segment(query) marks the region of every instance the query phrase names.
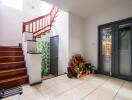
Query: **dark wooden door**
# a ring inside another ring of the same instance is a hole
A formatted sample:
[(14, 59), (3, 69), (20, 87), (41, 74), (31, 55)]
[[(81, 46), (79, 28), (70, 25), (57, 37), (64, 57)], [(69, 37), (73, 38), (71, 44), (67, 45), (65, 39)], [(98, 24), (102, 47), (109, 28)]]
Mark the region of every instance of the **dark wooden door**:
[(50, 40), (50, 70), (51, 74), (55, 75), (56, 77), (58, 74), (58, 54), (59, 40), (59, 36), (57, 35), (58, 36), (51, 37)]

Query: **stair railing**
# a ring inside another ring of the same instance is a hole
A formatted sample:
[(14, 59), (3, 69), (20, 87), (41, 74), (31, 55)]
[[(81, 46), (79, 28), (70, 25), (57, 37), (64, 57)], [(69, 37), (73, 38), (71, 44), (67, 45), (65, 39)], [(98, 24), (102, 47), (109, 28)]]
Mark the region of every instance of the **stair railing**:
[(53, 22), (54, 22), (56, 17), (58, 16), (58, 12), (61, 10), (55, 7), (53, 7), (50, 13), (50, 22), (52, 27)]
[(53, 7), (50, 12), (50, 13), (36, 18), (27, 22), (23, 22), (23, 25), (22, 30), (23, 28), (22, 32), (26, 32), (33, 33), (33, 37), (35, 38), (42, 35), (43, 34), (45, 34), (45, 32), (50, 31), (54, 21), (55, 21), (56, 16), (57, 17), (59, 10), (58, 8), (54, 7)]

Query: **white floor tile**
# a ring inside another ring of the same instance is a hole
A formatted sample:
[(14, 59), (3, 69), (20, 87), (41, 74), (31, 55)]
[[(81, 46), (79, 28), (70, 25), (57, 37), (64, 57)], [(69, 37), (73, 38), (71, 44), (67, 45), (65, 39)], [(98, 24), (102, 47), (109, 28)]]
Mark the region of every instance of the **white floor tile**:
[(23, 93), (22, 95), (18, 95), (12, 96), (8, 98), (2, 99), (5, 100), (132, 100), (132, 83), (122, 80), (119, 79), (97, 74), (98, 75), (88, 75), (79, 79), (73, 78), (71, 79), (66, 76), (68, 75), (64, 75), (53, 78), (52, 79), (44, 80), (42, 84), (40, 84), (33, 86), (26, 85), (22, 86), (23, 88)]
[(112, 100), (120, 88), (120, 87), (123, 83), (125, 81), (122, 80), (110, 78), (109, 80), (108, 80), (99, 87), (93, 92), (87, 96), (84, 100)]
[(19, 100), (19, 99), (18, 95), (13, 95), (15, 96), (11, 96), (3, 99), (4, 100)]
[(125, 82), (124, 84), (118, 93), (115, 98), (115, 100), (132, 100), (132, 83), (130, 82)]

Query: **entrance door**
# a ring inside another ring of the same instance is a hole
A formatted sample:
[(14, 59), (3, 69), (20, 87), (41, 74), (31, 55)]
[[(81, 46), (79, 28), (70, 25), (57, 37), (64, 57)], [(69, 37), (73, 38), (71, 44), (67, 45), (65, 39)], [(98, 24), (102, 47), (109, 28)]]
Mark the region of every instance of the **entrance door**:
[(122, 78), (127, 80), (131, 80), (132, 78), (132, 68), (131, 64), (132, 66), (131, 61), (132, 61), (131, 57), (132, 53), (131, 54), (132, 48), (132, 27), (131, 27), (132, 25), (130, 21), (125, 21), (127, 22), (120, 22), (120, 23), (116, 25), (116, 35), (115, 33), (117, 40), (116, 38), (115, 43), (116, 49), (115, 47), (116, 52), (116, 56), (115, 57), (116, 61), (115, 65), (116, 69), (115, 68), (115, 73), (117, 77)]
[(106, 25), (108, 26), (104, 26), (100, 27), (99, 40), (100, 45), (99, 52), (99, 71), (104, 74), (111, 75), (112, 67), (112, 41), (113, 35), (112, 37), (113, 33), (113, 29), (111, 25)]
[(98, 60), (99, 64), (98, 62), (99, 72), (101, 73), (123, 79), (127, 80), (131, 80), (132, 82), (132, 57), (131, 59), (132, 53), (132, 18), (128, 18), (130, 19), (121, 20), (121, 21), (114, 22), (107, 24), (99, 26), (99, 39)]
[(59, 40), (59, 36), (53, 36), (55, 37), (51, 37), (50, 40), (50, 70), (51, 74), (55, 75), (56, 77), (58, 74), (58, 46)]

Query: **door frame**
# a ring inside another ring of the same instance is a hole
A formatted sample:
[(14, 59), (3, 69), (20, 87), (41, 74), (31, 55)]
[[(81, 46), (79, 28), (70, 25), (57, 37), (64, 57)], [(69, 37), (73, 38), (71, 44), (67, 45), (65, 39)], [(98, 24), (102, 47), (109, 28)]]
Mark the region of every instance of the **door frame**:
[[(132, 25), (132, 18), (131, 16), (130, 18), (128, 18), (120, 20), (113, 22), (108, 23), (101, 25), (98, 26), (98, 48), (97, 52), (98, 56), (97, 58), (98, 62), (98, 66), (97, 66), (98, 68), (97, 72), (101, 74), (108, 75), (109, 77), (110, 74), (105, 72), (101, 70), (101, 65), (100, 67), (101, 63), (100, 65), (101, 61), (101, 58), (100, 60), (102, 51), (100, 50), (102, 50), (101, 45), (102, 45), (101, 42), (101, 37), (100, 33), (102, 28), (109, 27), (111, 26), (112, 28), (112, 58), (111, 63), (112, 61), (111, 68), (111, 72), (113, 73), (112, 76), (118, 78), (124, 79), (130, 81), (132, 81), (132, 77), (131, 79), (123, 76), (117, 75), (116, 71), (118, 70), (114, 67), (116, 62), (116, 61), (115, 57), (118, 56), (114, 54), (116, 54), (116, 48), (115, 50), (116, 46), (115, 41), (117, 35), (115, 35), (115, 34), (117, 30), (115, 29), (116, 25), (118, 25), (120, 23), (125, 22), (129, 22), (127, 21), (131, 22)], [(131, 64), (131, 71), (132, 69), (132, 63)], [(132, 26), (131, 27), (131, 32), (132, 30)], [(132, 39), (132, 35), (131, 34), (131, 39)], [(131, 49), (132, 51), (132, 47), (131, 45)], [(132, 44), (132, 40), (131, 41)], [(132, 59), (130, 60), (132, 61)]]
[[(112, 44), (113, 44), (113, 38), (114, 40), (113, 35), (114, 32), (113, 31), (114, 31), (113, 24), (108, 24), (110, 23), (103, 25), (102, 25), (98, 27), (98, 67), (98, 72), (102, 74), (110, 76), (109, 75), (111, 74), (102, 70), (101, 66), (100, 67), (99, 65), (101, 65), (102, 60), (102, 53), (101, 55), (102, 51), (102, 43), (101, 45), (102, 41), (100, 40), (102, 40), (101, 36), (102, 38), (102, 35), (100, 35), (102, 27), (103, 28), (111, 27), (112, 29)], [(113, 60), (114, 62), (113, 58), (114, 58), (112, 53), (111, 55), (112, 59), (111, 60), (111, 66), (114, 66), (113, 65)], [(113, 54), (113, 47), (114, 45), (112, 45), (112, 52)], [(111, 72), (113, 72), (113, 68), (111, 67)], [(100, 58), (101, 58), (101, 59), (100, 60)]]

